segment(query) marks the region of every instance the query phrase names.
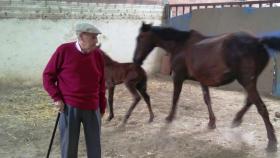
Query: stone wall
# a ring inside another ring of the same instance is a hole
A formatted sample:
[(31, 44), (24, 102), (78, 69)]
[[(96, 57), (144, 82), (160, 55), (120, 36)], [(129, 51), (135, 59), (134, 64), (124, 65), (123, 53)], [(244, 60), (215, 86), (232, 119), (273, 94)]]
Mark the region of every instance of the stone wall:
[(100, 19), (147, 19), (156, 19), (161, 17), (163, 7), (160, 5), (151, 5), (129, 4), (117, 4), (95, 3), (91, 3), (69, 2), (47, 1), (25, 0), (23, 1), (19, 0), (15, 0), (9, 1), (5, 0), (0, 2), (0, 18), (8, 18), (31, 19), (39, 19), (37, 18), (46, 19)]

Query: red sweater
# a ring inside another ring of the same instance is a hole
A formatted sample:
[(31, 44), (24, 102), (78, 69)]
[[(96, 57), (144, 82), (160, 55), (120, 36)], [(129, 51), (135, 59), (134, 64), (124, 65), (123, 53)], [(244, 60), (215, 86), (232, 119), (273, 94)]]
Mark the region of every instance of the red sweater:
[(43, 73), (43, 85), (46, 91), (47, 91), (54, 101), (63, 100), (66, 104), (80, 109), (91, 110), (95, 110), (100, 108), (101, 114), (105, 112), (106, 105), (105, 90), (104, 67), (104, 63), (103, 58), (98, 48), (87, 54), (82, 54), (75, 46), (75, 42), (67, 43), (60, 45), (52, 56), (45, 69)]

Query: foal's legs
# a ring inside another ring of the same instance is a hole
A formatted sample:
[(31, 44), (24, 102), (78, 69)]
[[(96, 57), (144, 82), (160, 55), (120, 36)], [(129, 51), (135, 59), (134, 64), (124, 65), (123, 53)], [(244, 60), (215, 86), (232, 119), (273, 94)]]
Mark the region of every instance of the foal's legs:
[(247, 97), (245, 106), (237, 113), (232, 123), (232, 127), (236, 127), (240, 125), (242, 123), (242, 119), (244, 115), (250, 107), (251, 107), (252, 103), (249, 99), (248, 97)]
[(215, 129), (216, 127), (216, 123), (215, 125), (216, 119), (212, 109), (211, 103), (211, 99), (209, 94), (209, 90), (208, 86), (201, 85), (203, 92), (204, 100), (207, 106), (209, 114), (209, 119), (208, 128), (211, 129)]
[(172, 122), (172, 121), (174, 118), (177, 106), (177, 103), (181, 92), (184, 79), (175, 74), (174, 75), (173, 81), (174, 89), (173, 93), (172, 106), (171, 110), (169, 114), (166, 118), (167, 123), (168, 122)]
[(269, 114), (265, 105), (260, 97), (258, 92), (256, 88), (256, 82), (253, 82), (252, 80), (252, 82), (245, 86), (245, 88), (248, 93), (248, 95), (249, 101), (255, 104), (257, 108), (258, 112), (262, 117), (266, 127), (268, 139), (269, 139), (268, 145), (266, 149), (268, 151), (272, 152), (277, 151), (277, 140), (274, 131), (274, 129), (269, 119)]
[(125, 116), (125, 118), (123, 122), (125, 124), (130, 116), (133, 110), (136, 106), (138, 102), (139, 102), (141, 98), (137, 91), (136, 86), (134, 82), (128, 82), (124, 84), (126, 85), (126, 86), (129, 91), (130, 91), (133, 96), (134, 100), (130, 107)]
[(151, 107), (150, 98), (146, 91), (146, 88), (142, 87), (137, 87), (138, 90), (143, 97), (147, 105), (150, 115), (149, 123), (150, 122), (152, 122), (154, 118), (154, 115)]
[(108, 91), (109, 95), (108, 96), (108, 100), (110, 112), (108, 119), (108, 121), (109, 121), (114, 118), (113, 105), (113, 99), (115, 86), (110, 86), (112, 87), (109, 87)]

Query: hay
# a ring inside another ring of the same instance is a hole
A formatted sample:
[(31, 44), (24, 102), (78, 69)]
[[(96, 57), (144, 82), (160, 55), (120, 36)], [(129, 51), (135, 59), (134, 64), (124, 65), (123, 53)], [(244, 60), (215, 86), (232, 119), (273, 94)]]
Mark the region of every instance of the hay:
[[(142, 100), (133, 112), (125, 128), (117, 130), (131, 104), (133, 99), (131, 95), (124, 85), (117, 86), (114, 97), (115, 117), (111, 122), (104, 121), (102, 127), (102, 140), (104, 157), (173, 157), (177, 158), (182, 157), (209, 157), (208, 152), (217, 153), (229, 153), (229, 157), (243, 157), (234, 152), (240, 146), (233, 144), (237, 140), (231, 141), (223, 138), (231, 138), (232, 129), (228, 131), (228, 127), (234, 114), (243, 106), (244, 95), (237, 92), (234, 92), (211, 89), (211, 96), (213, 103), (213, 107), (218, 120), (217, 124), (219, 128), (214, 132), (205, 132), (205, 128), (208, 122), (208, 112), (203, 100), (200, 85), (185, 83), (179, 102), (176, 119), (169, 129), (165, 129), (165, 124), (164, 120), (170, 109), (173, 89), (173, 85), (170, 78), (155, 77), (148, 80), (147, 90), (150, 95), (153, 109), (156, 116), (154, 123), (146, 124), (149, 116), (144, 100)], [(45, 157), (46, 152), (54, 124), (57, 112), (53, 106), (52, 101), (42, 87), (37, 86), (35, 87), (22, 87), (7, 89), (0, 91), (0, 148), (1, 158), (16, 157)], [(246, 115), (243, 125), (240, 129), (244, 134), (247, 131), (258, 131), (254, 133), (247, 133), (247, 135), (256, 137), (251, 143), (257, 145), (252, 149), (247, 149), (242, 152), (244, 157), (249, 153), (255, 157), (260, 158), (264, 148), (267, 142), (265, 129), (262, 121), (255, 108), (251, 108)], [(266, 103), (270, 114), (276, 113), (279, 108), (279, 101), (263, 97), (264, 102)], [(59, 145), (58, 136), (56, 136), (52, 152), (52, 157), (59, 157)], [(271, 120), (274, 125), (278, 139), (280, 128), (280, 119), (272, 115)], [(79, 149), (79, 157), (85, 157), (85, 142), (81, 135), (81, 145)], [(250, 136), (246, 141), (250, 143)], [(107, 111), (105, 118), (109, 115)], [(173, 154), (174, 151), (178, 152)]]

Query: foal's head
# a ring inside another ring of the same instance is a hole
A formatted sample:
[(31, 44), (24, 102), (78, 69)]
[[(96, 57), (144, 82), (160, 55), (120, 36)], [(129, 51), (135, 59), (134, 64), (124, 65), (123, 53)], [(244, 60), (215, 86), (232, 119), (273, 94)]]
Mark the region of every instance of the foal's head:
[(155, 40), (155, 38), (152, 32), (151, 33), (152, 26), (153, 25), (149, 24), (142, 23), (142, 25), (140, 29), (139, 35), (137, 36), (136, 43), (136, 48), (134, 54), (133, 61), (135, 64), (142, 65), (143, 61), (147, 56), (153, 49), (156, 45)]

